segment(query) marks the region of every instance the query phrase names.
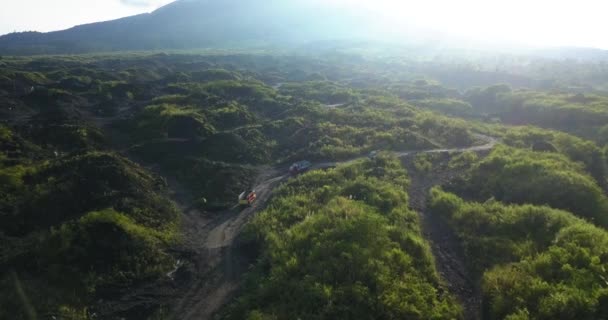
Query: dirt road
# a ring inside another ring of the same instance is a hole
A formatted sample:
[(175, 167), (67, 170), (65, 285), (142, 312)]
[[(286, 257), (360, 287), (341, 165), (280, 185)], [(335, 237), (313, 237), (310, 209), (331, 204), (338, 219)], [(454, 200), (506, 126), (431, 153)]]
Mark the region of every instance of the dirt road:
[(288, 177), (276, 168), (260, 168), (261, 173), (257, 176), (255, 190), (257, 194), (257, 200), (253, 206), (244, 208), (234, 207), (224, 212), (216, 214), (218, 218), (210, 220), (206, 219), (204, 215), (194, 209), (189, 209), (183, 222), (183, 229), (187, 239), (193, 240), (187, 246), (188, 250), (192, 250), (196, 259), (195, 271), (198, 275), (195, 280), (187, 283), (187, 290), (172, 306), (173, 319), (210, 319), (214, 313), (231, 299), (239, 285), (242, 276), (246, 271), (249, 263), (239, 253), (235, 252), (234, 241), (244, 227), (250, 220), (255, 212), (263, 209), (273, 190), (279, 183)]
[[(481, 318), (481, 295), (478, 285), (468, 270), (464, 253), (458, 238), (444, 220), (436, 216), (426, 208), (430, 189), (435, 186), (448, 183), (456, 177), (465, 173), (465, 169), (453, 169), (448, 166), (434, 166), (431, 173), (421, 173), (416, 170), (412, 157), (403, 160), (410, 179), (409, 197), (410, 207), (418, 213), (421, 221), (423, 235), (430, 245), (435, 261), (435, 266), (441, 277), (447, 289), (463, 305), (465, 320), (476, 320)], [(480, 153), (489, 152), (489, 149), (472, 149)]]
[[(258, 178), (255, 188), (258, 195), (258, 199), (255, 206), (246, 208), (241, 211), (235, 210), (219, 215), (219, 221), (212, 223), (213, 227), (201, 229), (198, 235), (191, 235), (202, 240), (200, 248), (207, 251), (206, 257), (220, 259), (215, 262), (225, 270), (217, 270), (223, 274), (220, 281), (203, 284), (204, 290), (195, 290), (196, 294), (192, 294), (192, 298), (200, 303), (182, 305), (188, 311), (176, 313), (181, 315), (180, 319), (208, 319), (223, 305), (228, 301), (236, 289), (241, 275), (237, 270), (244, 270), (244, 266), (235, 266), (236, 260), (231, 255), (233, 242), (242, 229), (249, 221), (255, 212), (264, 207), (271, 194), (272, 190), (289, 176), (280, 174), (279, 169), (266, 168)], [(445, 174), (438, 176), (434, 179), (420, 180), (413, 179), (412, 188), (424, 191), (412, 197), (413, 207), (423, 215), (423, 225), (425, 234), (432, 245), (433, 251), (437, 258), (437, 266), (446, 281), (451, 291), (458, 297), (462, 297), (462, 302), (467, 310), (477, 308), (475, 297), (472, 303), (467, 302), (465, 295), (474, 297), (475, 293), (471, 283), (467, 278), (462, 257), (458, 248), (453, 245), (457, 242), (443, 226), (430, 222), (425, 212), (426, 195), (429, 188), (446, 179)], [(491, 137), (478, 135), (479, 140), (485, 144), (465, 148), (443, 149), (397, 152), (396, 156), (404, 158), (423, 153), (446, 153), (472, 151), (476, 152), (490, 150), (496, 145), (497, 140)], [(363, 157), (358, 157), (347, 161), (319, 163), (313, 166), (312, 170), (327, 168), (355, 161)], [(474, 315), (475, 311), (467, 312), (467, 319), (475, 319)]]
[[(214, 214), (205, 214), (193, 208), (194, 200), (187, 189), (166, 175), (173, 199), (181, 210), (183, 241), (179, 248), (173, 248), (173, 252), (183, 263), (179, 265), (163, 279), (137, 287), (111, 293), (112, 301), (100, 301), (92, 308), (100, 319), (140, 319), (160, 306), (169, 311), (168, 319), (208, 319), (233, 297), (250, 262), (235, 249), (235, 239), (257, 211), (264, 208), (275, 187), (288, 178), (283, 168), (265, 167), (260, 169), (255, 185), (258, 198), (254, 206), (246, 208), (235, 208)], [(457, 242), (450, 230), (426, 211), (426, 200), (428, 188), (450, 177), (438, 172), (433, 178), (412, 176), (411, 205), (421, 214), (425, 235), (432, 245), (438, 269), (448, 284), (448, 288), (460, 299), (467, 311), (467, 318), (474, 320), (479, 301), (474, 286), (466, 275), (461, 250), (456, 246)], [(129, 117), (132, 110), (120, 107), (118, 114), (112, 117), (99, 117), (82, 110), (82, 116), (95, 126), (104, 130), (111, 141), (122, 141), (120, 133), (109, 128), (117, 121)], [(480, 152), (492, 149), (497, 142), (494, 138), (478, 135), (478, 139), (483, 143), (472, 147), (394, 152), (398, 157), (406, 158), (423, 153), (443, 153), (473, 151)], [(357, 157), (350, 160), (318, 163), (313, 165), (312, 170), (323, 169), (355, 161), (365, 157)], [(149, 141), (145, 143), (172, 142), (189, 142), (189, 139), (165, 139)], [(28, 114), (14, 119), (16, 123), (30, 121)], [(125, 155), (137, 145), (118, 149)], [(230, 129), (238, 130), (246, 127)]]
[[(433, 186), (445, 184), (457, 176), (464, 174), (465, 169), (453, 169), (445, 166), (433, 169), (432, 173), (420, 173), (416, 170), (411, 157), (404, 160), (411, 181), (409, 193), (410, 197), (410, 207), (419, 213), (421, 219), (423, 235), (430, 244), (435, 259), (436, 267), (448, 289), (459, 301), (463, 307), (465, 319), (470, 320), (476, 320), (481, 318), (481, 294), (479, 288), (466, 268), (464, 252), (457, 237), (445, 221), (437, 217), (427, 210), (429, 191)], [(487, 153), (499, 142), (496, 138), (477, 134), (477, 138), (485, 143), (481, 145), (463, 148), (442, 149), (397, 153), (402, 158), (422, 153), (430, 154), (468, 152)]]
[[(113, 302), (109, 312), (99, 314), (112, 316), (119, 315), (128, 319), (140, 319), (142, 314), (133, 315), (128, 310), (152, 308), (153, 304), (165, 306), (170, 310), (168, 319), (201, 320), (211, 319), (216, 312), (233, 298), (250, 263), (237, 249), (234, 241), (256, 212), (263, 209), (272, 194), (272, 190), (289, 177), (283, 168), (264, 167), (260, 169), (254, 188), (258, 197), (254, 206), (245, 208), (234, 207), (226, 211), (209, 216), (193, 208), (193, 197), (176, 181), (167, 179), (174, 200), (182, 210), (182, 230), (184, 237), (182, 248), (178, 248), (182, 261), (188, 261), (171, 273), (171, 277), (150, 285), (130, 291), (118, 301)], [(466, 276), (462, 256), (458, 248), (453, 245), (457, 242), (443, 226), (435, 223), (426, 212), (425, 202), (428, 188), (446, 179), (445, 174), (441, 173), (431, 179), (419, 179), (413, 175), (412, 180), (411, 199), (412, 207), (421, 213), (425, 235), (432, 245), (438, 269), (445, 280), (450, 291), (460, 298), (467, 311), (467, 319), (474, 319), (478, 305), (474, 288)], [(464, 148), (424, 150), (397, 152), (396, 156), (407, 159), (416, 154), (476, 151), (486, 151), (492, 149), (497, 142), (494, 138), (479, 135), (478, 139), (484, 144)], [(323, 169), (355, 161), (365, 157), (358, 157), (346, 161), (317, 163), (311, 169)], [(475, 297), (470, 302), (467, 297)]]
[(212, 230), (206, 238), (206, 248), (213, 249), (227, 247), (231, 245), (234, 239), (238, 234), (242, 228), (249, 220), (253, 213), (259, 208), (264, 205), (269, 197), (272, 190), (278, 183), (287, 178), (287, 175), (283, 175), (260, 182), (254, 189), (256, 191), (258, 199), (254, 206), (245, 209), (227, 220)]

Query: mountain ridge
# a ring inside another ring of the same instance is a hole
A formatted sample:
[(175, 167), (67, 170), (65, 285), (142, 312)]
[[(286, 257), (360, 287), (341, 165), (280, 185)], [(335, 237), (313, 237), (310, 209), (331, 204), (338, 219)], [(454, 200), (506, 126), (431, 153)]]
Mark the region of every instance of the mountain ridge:
[(186, 49), (240, 45), (247, 43), (301, 43), (310, 41), (364, 37), (367, 27), (355, 27), (357, 23), (370, 26), (362, 21), (362, 13), (358, 13), (354, 10), (338, 10), (331, 6), (321, 6), (299, 1), (288, 2), (266, 1), (262, 6), (259, 0), (228, 0), (224, 1), (194, 0), (178, 0), (152, 12), (113, 20), (80, 25), (64, 30), (45, 33), (32, 32), (16, 33), (0, 36), (0, 54), (16, 55), (29, 54), (56, 54), (130, 50), (171, 49)]
[[(79, 25), (68, 29), (44, 33), (32, 31), (12, 33), (0, 36), (0, 55), (76, 54), (102, 52), (214, 48), (288, 47), (299, 48), (325, 42), (339, 43), (345, 41), (358, 42), (391, 43), (401, 46), (413, 47), (427, 54), (436, 53), (438, 48), (465, 52), (476, 46), (480, 48), (488, 47), (482, 43), (471, 46), (471, 39), (455, 37), (407, 24), (400, 30), (387, 27), (391, 21), (356, 6), (339, 6), (329, 2), (296, 0), (287, 2), (276, 0), (178, 0), (150, 12), (107, 21), (95, 22)], [(553, 59), (571, 59), (587, 61), (608, 61), (608, 51), (595, 48), (567, 47), (541, 48), (520, 48), (515, 45), (504, 45), (486, 52), (492, 54), (510, 54)]]

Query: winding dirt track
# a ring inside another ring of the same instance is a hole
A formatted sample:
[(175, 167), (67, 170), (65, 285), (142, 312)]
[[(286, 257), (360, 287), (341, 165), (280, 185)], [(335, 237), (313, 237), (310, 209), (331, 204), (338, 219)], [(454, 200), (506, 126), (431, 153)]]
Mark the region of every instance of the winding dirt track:
[[(185, 246), (193, 251), (196, 262), (195, 272), (200, 275), (193, 280), (186, 283), (187, 289), (183, 295), (173, 303), (172, 319), (210, 319), (216, 311), (232, 298), (238, 287), (242, 276), (249, 264), (237, 251), (233, 242), (252, 217), (254, 213), (262, 209), (270, 197), (272, 190), (282, 181), (289, 177), (276, 168), (261, 168), (261, 173), (257, 176), (255, 189), (257, 194), (257, 200), (254, 205), (241, 210), (237, 207), (215, 215), (216, 219), (206, 220), (204, 215), (194, 209), (188, 209), (182, 222), (185, 238), (191, 242)], [(175, 197), (178, 202), (179, 197)]]
[[(184, 239), (182, 247), (175, 249), (175, 253), (182, 256), (190, 262), (178, 267), (164, 279), (122, 293), (117, 301), (101, 301), (95, 308), (100, 319), (113, 319), (117, 318), (138, 319), (145, 317), (139, 310), (150, 310), (161, 305), (169, 308), (170, 314), (164, 317), (169, 319), (200, 320), (211, 319), (214, 314), (233, 297), (248, 266), (249, 262), (236, 252), (235, 239), (256, 212), (262, 209), (270, 197), (273, 189), (289, 177), (281, 168), (266, 167), (261, 169), (254, 188), (259, 196), (255, 205), (241, 210), (236, 207), (213, 216), (205, 215), (192, 207), (193, 201), (189, 192), (176, 181), (167, 178), (173, 198), (182, 211), (182, 228)], [(426, 210), (426, 203), (429, 187), (448, 181), (453, 177), (453, 172), (439, 172), (430, 177), (411, 176), (410, 206), (420, 213), (424, 235), (431, 245), (438, 269), (448, 288), (460, 301), (464, 306), (466, 319), (478, 319), (480, 304), (478, 291), (467, 274), (461, 249), (456, 238), (448, 227)], [(481, 152), (488, 151), (496, 145), (497, 139), (479, 134), (477, 138), (486, 144), (463, 148), (395, 152), (398, 157), (406, 158), (422, 153)], [(121, 109), (121, 115), (109, 118), (95, 117), (89, 114), (83, 115), (97, 127), (107, 129), (110, 124), (124, 116)], [(317, 163), (311, 170), (323, 169), (355, 161), (363, 157), (358, 157), (346, 161)], [(15, 119), (17, 123), (29, 121), (29, 114)], [(173, 142), (186, 142), (183, 138)]]
[[(188, 238), (199, 239), (198, 250), (205, 252), (204, 256), (215, 266), (210, 274), (215, 281), (203, 281), (195, 284), (199, 288), (190, 291), (175, 308), (176, 319), (210, 319), (213, 314), (231, 298), (238, 287), (239, 280), (246, 267), (236, 265), (239, 261), (233, 254), (233, 242), (242, 229), (249, 221), (255, 212), (264, 207), (274, 188), (287, 179), (288, 175), (281, 175), (279, 169), (267, 168), (258, 177), (255, 189), (258, 194), (256, 205), (240, 211), (232, 210), (219, 215), (217, 220), (198, 230), (190, 230)], [(465, 307), (466, 319), (476, 319), (478, 304), (473, 283), (468, 279), (460, 250), (453, 244), (458, 242), (446, 227), (435, 219), (429, 219), (425, 209), (426, 196), (428, 189), (439, 182), (443, 181), (445, 177), (439, 177), (423, 182), (412, 178), (412, 190), (418, 190), (423, 192), (412, 196), (412, 208), (421, 213), (425, 237), (432, 243), (433, 252), (436, 257), (437, 267), (451, 292), (458, 297)], [(440, 149), (398, 152), (396, 156), (404, 158), (423, 153), (446, 153), (472, 151), (477, 152), (490, 150), (496, 145), (497, 140), (487, 136), (478, 135), (479, 139), (485, 141), (485, 144), (466, 148)], [(319, 163), (313, 166), (312, 170), (328, 168), (358, 160), (362, 157), (345, 161)], [(190, 219), (186, 219), (187, 229), (196, 228), (197, 223), (193, 221), (201, 213), (189, 212)]]
[[(104, 301), (97, 310), (102, 318), (110, 318), (141, 319), (142, 315), (132, 310), (148, 310), (160, 305), (167, 307), (170, 311), (167, 319), (200, 320), (211, 319), (216, 312), (233, 298), (250, 263), (235, 243), (235, 239), (257, 211), (262, 210), (271, 196), (272, 190), (289, 177), (284, 168), (262, 167), (256, 180), (255, 187), (258, 197), (254, 206), (243, 209), (236, 207), (210, 216), (193, 209), (193, 199), (189, 192), (176, 181), (166, 176), (174, 200), (182, 211), (182, 228), (184, 239), (182, 246), (175, 250), (187, 263), (176, 268), (167, 278), (124, 293), (117, 301)], [(437, 268), (447, 284), (447, 288), (464, 304), (466, 319), (477, 319), (479, 305), (474, 285), (467, 276), (461, 252), (454, 244), (458, 242), (446, 227), (440, 224), (439, 219), (430, 219), (425, 205), (428, 188), (446, 179), (440, 175), (433, 179), (418, 179), (412, 176), (412, 188), (410, 192), (411, 207), (420, 213), (425, 235), (430, 242), (436, 259)], [(473, 151), (478, 152), (491, 150), (498, 140), (478, 134), (477, 138), (486, 144), (466, 148), (442, 149), (396, 152), (397, 156), (405, 160), (417, 154)], [(313, 165), (311, 170), (324, 169), (355, 161), (364, 157), (359, 157), (339, 162), (326, 162)]]

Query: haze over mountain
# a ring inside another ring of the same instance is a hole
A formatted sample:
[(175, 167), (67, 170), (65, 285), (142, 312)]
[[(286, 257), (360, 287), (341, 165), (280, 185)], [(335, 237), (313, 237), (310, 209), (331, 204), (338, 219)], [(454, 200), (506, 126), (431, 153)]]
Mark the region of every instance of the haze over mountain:
[[(481, 48), (510, 53), (531, 53), (528, 49), (523, 50), (499, 37), (482, 42), (421, 26), (408, 20), (416, 14), (409, 13), (405, 19), (396, 15), (388, 16), (371, 9), (370, 5), (356, 5), (348, 1), (294, 0), (290, 1), (270, 0), (178, 0), (152, 12), (109, 21), (81, 25), (65, 30), (45, 33), (35, 32), (12, 33), (0, 37), (0, 54), (11, 55), (34, 54), (64, 54), (109, 51), (165, 49), (280, 47), (325, 42), (334, 45), (340, 41), (368, 41), (394, 43), (422, 48), (425, 57), (443, 50)], [(547, 50), (532, 50), (533, 54), (549, 58), (600, 59), (608, 59), (606, 51), (597, 49), (575, 48), (559, 48)]]
[(331, 5), (320, 6), (316, 3), (307, 1), (249, 0), (180, 0), (165, 6), (149, 14), (143, 14), (110, 21), (88, 24), (74, 27), (67, 30), (46, 33), (30, 32), (8, 34), (0, 38), (0, 52), (5, 54), (58, 53), (73, 53), (97, 51), (163, 49), (176, 49), (235, 46), (262, 44), (284, 44), (333, 39), (367, 38), (372, 35), (371, 21), (363, 21), (370, 18), (355, 10), (348, 11)]

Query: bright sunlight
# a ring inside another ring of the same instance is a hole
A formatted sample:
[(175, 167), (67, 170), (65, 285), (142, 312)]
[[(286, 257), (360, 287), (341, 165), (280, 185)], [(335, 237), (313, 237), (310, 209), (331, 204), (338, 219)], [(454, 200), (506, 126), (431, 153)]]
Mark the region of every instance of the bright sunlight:
[(414, 27), (427, 29), (444, 34), (492, 44), (507, 43), (537, 46), (582, 46), (608, 48), (608, 41), (603, 32), (608, 29), (608, 20), (604, 18), (608, 3), (596, 0), (531, 0), (462, 0), (458, 1), (444, 0), (379, 0), (375, 1), (363, 0), (331, 0), (340, 5), (345, 6), (359, 5), (390, 20), (392, 25), (396, 22), (402, 30)]

